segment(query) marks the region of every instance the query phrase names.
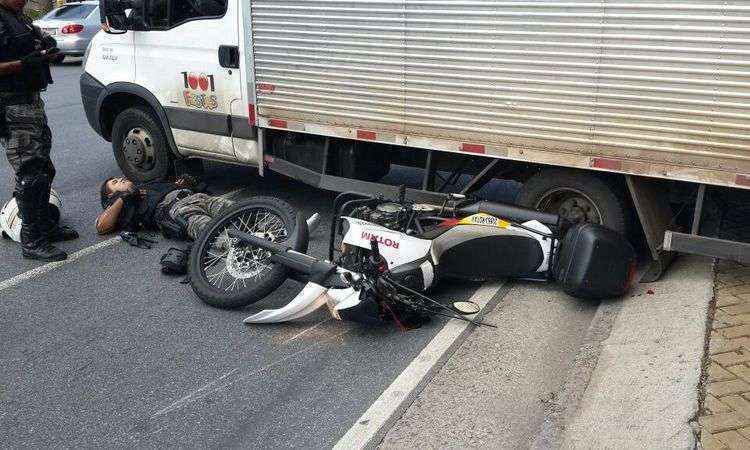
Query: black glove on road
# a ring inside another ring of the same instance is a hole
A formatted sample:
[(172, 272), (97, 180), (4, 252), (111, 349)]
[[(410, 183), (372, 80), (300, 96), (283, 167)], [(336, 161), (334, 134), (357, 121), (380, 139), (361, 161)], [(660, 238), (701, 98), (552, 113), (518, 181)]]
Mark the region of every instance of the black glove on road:
[(144, 233), (130, 232), (121, 232), (120, 236), (125, 242), (134, 247), (145, 249), (151, 249), (153, 245), (159, 242), (157, 237), (153, 235)]

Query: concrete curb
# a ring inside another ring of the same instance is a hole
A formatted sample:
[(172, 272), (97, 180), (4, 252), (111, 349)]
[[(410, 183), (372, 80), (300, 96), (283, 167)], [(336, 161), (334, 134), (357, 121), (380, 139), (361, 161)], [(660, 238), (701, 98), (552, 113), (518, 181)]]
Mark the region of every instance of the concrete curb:
[[(412, 362), (354, 424), (336, 444), (333, 449), (355, 449), (376, 448), (392, 425), (403, 413), (473, 330), (475, 326), (467, 322), (453, 319), (447, 322), (443, 328)], [(488, 312), (493, 310), (505, 296), (510, 288), (505, 282), (482, 284), (470, 300), (476, 302), (483, 309), (474, 319), (482, 320)]]
[(552, 448), (558, 443), (565, 429), (566, 422), (575, 411), (583, 396), (597, 364), (604, 342), (610, 335), (612, 328), (622, 306), (619, 301), (615, 300), (601, 303), (588, 329), (581, 345), (566, 375), (565, 381), (555, 397), (555, 401), (550, 403), (548, 413), (537, 436), (532, 443), (531, 448), (535, 450), (540, 450)]
[(608, 338), (601, 343), (601, 353), (577, 407), (567, 418), (564, 432), (560, 438), (559, 446), (565, 448), (696, 448), (696, 439), (690, 423), (699, 410), (698, 388), (700, 383), (709, 305), (713, 297), (712, 263), (710, 259), (697, 257), (685, 257), (678, 260), (662, 280), (656, 283), (640, 285), (631, 297), (623, 301)]

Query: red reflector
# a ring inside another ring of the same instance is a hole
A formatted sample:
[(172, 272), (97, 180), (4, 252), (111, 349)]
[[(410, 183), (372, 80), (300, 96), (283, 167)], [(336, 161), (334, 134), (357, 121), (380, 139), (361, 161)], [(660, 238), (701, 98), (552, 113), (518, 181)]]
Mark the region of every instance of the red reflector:
[(275, 90), (275, 86), (273, 84), (265, 83), (260, 83), (256, 86), (260, 92), (269, 93), (273, 92)]
[(273, 163), (274, 161), (274, 157), (271, 155), (264, 155), (264, 161), (267, 163)]
[(255, 108), (254, 104), (249, 104), (248, 107), (248, 122), (251, 126), (255, 126), (256, 124), (256, 119)]
[(374, 140), (377, 138), (377, 134), (375, 132), (371, 131), (361, 130), (357, 130), (357, 139), (368, 140)]
[(447, 219), (445, 219), (441, 222), (439, 224), (440, 227), (445, 227), (445, 228), (457, 226), (459, 223), (459, 219), (451, 218)]
[(629, 266), (628, 271), (628, 275), (624, 286), (623, 287), (623, 293), (627, 292), (633, 286), (637, 273), (637, 265), (636, 261), (632, 261)]
[(750, 186), (750, 176), (746, 175), (741, 175), (741, 174), (736, 176), (735, 183), (738, 185), (746, 186)]
[(621, 161), (617, 160), (601, 158), (593, 158), (592, 163), (592, 167), (597, 168), (611, 170), (621, 170), (622, 166)]
[(463, 143), (462, 146), (462, 151), (467, 152), (483, 154), (485, 153), (485, 146), (481, 144), (477, 144)]
[(70, 24), (62, 27), (61, 32), (63, 34), (76, 34), (82, 32), (84, 28), (84, 26), (80, 24)]
[(268, 122), (269, 126), (279, 128), (287, 128), (287, 121), (282, 120), (278, 119), (270, 119)]

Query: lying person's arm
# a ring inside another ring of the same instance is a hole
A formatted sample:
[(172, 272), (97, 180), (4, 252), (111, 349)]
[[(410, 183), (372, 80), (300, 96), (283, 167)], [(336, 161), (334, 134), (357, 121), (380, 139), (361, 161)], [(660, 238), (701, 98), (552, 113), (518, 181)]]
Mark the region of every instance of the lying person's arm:
[(118, 219), (124, 207), (124, 200), (121, 198), (117, 198), (115, 202), (106, 209), (96, 220), (96, 230), (101, 235), (110, 233), (116, 231)]

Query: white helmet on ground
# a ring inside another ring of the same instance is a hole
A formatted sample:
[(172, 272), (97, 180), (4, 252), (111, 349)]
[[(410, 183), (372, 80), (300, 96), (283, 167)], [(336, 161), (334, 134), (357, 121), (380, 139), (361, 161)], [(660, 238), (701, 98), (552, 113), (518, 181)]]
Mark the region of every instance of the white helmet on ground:
[[(0, 212), (0, 227), (2, 230), (2, 236), (7, 239), (12, 239), (13, 241), (20, 242), (20, 235), (22, 222), (15, 197), (7, 202)], [(62, 205), (61, 199), (58, 193), (52, 188), (50, 196), (50, 202), (51, 213), (55, 219), (58, 219)]]

